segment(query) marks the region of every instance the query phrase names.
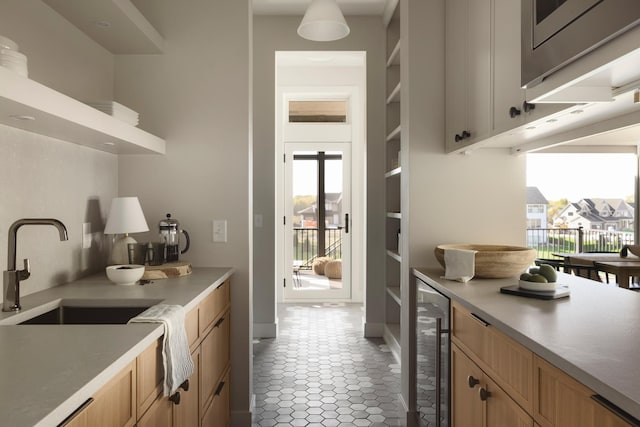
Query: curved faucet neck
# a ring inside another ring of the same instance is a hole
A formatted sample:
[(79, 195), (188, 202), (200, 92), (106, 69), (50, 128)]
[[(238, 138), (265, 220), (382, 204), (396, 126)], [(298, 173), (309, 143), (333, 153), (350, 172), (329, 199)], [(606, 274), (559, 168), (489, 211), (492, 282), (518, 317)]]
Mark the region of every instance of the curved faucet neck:
[(68, 234), (65, 225), (59, 220), (51, 218), (24, 218), (16, 221), (10, 226), (8, 234), (8, 263), (7, 261), (8, 271), (16, 271), (16, 255), (17, 233), (18, 229), (24, 225), (51, 225), (57, 228), (59, 233), (60, 239), (62, 241), (68, 240)]

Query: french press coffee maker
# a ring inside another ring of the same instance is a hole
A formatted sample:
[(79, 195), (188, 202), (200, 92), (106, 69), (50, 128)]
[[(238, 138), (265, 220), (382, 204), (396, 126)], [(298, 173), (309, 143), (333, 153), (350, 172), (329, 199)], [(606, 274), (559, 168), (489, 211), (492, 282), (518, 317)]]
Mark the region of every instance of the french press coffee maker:
[[(183, 254), (188, 251), (190, 244), (190, 237), (186, 230), (181, 229), (178, 221), (171, 218), (171, 214), (167, 213), (165, 218), (159, 222), (160, 240), (166, 244), (166, 262), (177, 262), (179, 259), (179, 254)], [(186, 240), (185, 248), (180, 252), (180, 234), (183, 233)]]

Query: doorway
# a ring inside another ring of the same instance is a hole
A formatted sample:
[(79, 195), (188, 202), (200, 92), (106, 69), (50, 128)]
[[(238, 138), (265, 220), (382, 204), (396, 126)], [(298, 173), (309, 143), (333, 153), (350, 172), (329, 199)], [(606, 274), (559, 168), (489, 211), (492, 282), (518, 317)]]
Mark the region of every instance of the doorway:
[(285, 143), (285, 161), (284, 234), (285, 247), (284, 266), (285, 276), (284, 299), (298, 301), (312, 299), (333, 300), (338, 299), (343, 300), (351, 298), (351, 235), (350, 231), (351, 193), (351, 145), (347, 143)]
[[(366, 52), (309, 52), (276, 52), (275, 137), (275, 213), (276, 223), (275, 268), (276, 302), (363, 302), (365, 293), (366, 245)], [(313, 270), (314, 261), (325, 257), (332, 261), (341, 261), (330, 266), (330, 277)], [(314, 191), (305, 190), (301, 193), (294, 190), (297, 181), (294, 168), (305, 170), (311, 178), (300, 179)], [(333, 188), (338, 172), (341, 176), (341, 188)], [(324, 178), (317, 177), (324, 165)], [(319, 184), (325, 184), (325, 190), (319, 189)], [(334, 275), (333, 268), (342, 270)]]

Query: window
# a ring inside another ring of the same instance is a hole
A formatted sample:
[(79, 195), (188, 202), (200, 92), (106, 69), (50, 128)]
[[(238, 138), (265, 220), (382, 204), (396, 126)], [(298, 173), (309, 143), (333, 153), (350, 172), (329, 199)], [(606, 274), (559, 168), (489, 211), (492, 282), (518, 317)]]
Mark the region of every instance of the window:
[(545, 211), (544, 205), (538, 204), (531, 204), (533, 205), (528, 205), (528, 212), (531, 213), (544, 213)]
[(347, 115), (347, 100), (340, 101), (289, 101), (289, 123), (346, 123)]

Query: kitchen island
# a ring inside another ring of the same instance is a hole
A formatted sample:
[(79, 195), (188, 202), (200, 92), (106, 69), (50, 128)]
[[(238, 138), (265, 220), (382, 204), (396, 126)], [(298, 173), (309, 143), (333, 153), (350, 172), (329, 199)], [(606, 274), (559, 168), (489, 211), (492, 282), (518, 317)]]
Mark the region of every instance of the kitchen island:
[[(29, 426), (56, 426), (65, 419), (103, 387), (111, 379), (129, 365), (145, 350), (163, 335), (163, 327), (158, 324), (102, 325), (16, 325), (21, 322), (45, 311), (65, 301), (86, 302), (104, 301), (105, 306), (127, 299), (152, 305), (157, 303), (182, 305), (187, 313), (194, 309), (234, 274), (232, 268), (194, 268), (192, 275), (156, 281), (145, 285), (121, 286), (114, 285), (102, 273), (26, 296), (22, 300), (22, 311), (18, 313), (0, 313), (0, 413), (2, 417), (0, 424), (14, 427)], [(28, 288), (29, 282), (22, 284)]]
[[(417, 268), (412, 270), (415, 277), (427, 283), (450, 299), (455, 304), (481, 319), (516, 343), (590, 389), (598, 395), (635, 418), (640, 420), (640, 329), (640, 294), (635, 292), (560, 273), (557, 282), (570, 287), (570, 297), (553, 300), (541, 300), (499, 293), (500, 287), (518, 284), (518, 278), (502, 279), (474, 279), (466, 283), (462, 283), (443, 279), (444, 270), (437, 268)], [(631, 419), (630, 424), (635, 426), (637, 421)], [(533, 399), (540, 399), (541, 393)]]

